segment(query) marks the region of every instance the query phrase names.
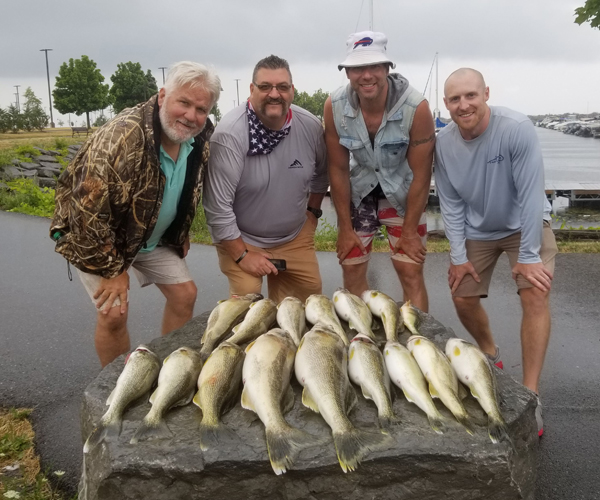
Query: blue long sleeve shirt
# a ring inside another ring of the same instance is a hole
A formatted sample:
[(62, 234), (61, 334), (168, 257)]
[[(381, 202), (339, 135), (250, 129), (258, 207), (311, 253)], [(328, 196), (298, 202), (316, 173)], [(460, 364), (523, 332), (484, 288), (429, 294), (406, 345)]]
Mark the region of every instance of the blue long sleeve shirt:
[(518, 263), (541, 263), (539, 254), (542, 238), (543, 219), (549, 220), (551, 207), (545, 195), (543, 159), (536, 132), (531, 121), (527, 116), (503, 107), (490, 106), (491, 114), (487, 129), (474, 140), (464, 140), (454, 122), (439, 132), (436, 143), (435, 178), (445, 230), (451, 246), (451, 262), (456, 265), (467, 263), (465, 240), (498, 240), (521, 231), (521, 239)]

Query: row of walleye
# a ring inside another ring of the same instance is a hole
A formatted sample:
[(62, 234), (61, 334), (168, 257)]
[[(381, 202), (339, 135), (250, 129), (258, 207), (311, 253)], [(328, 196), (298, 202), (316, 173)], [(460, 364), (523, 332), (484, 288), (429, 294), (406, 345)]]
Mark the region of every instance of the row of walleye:
[[(392, 409), (391, 381), (400, 388), (408, 400), (425, 412), (432, 429), (441, 435), (448, 421), (439, 411), (431, 398), (439, 398), (466, 430), (473, 435), (473, 424), (462, 402), (467, 393), (461, 382), (467, 386), (488, 416), (488, 433), (494, 444), (508, 437), (506, 424), (498, 407), (496, 378), (489, 359), (474, 345), (456, 337), (446, 341), (445, 354), (431, 341), (418, 333), (420, 314), (407, 302), (401, 308), (383, 292), (368, 290), (360, 298), (340, 288), (331, 299), (323, 295), (311, 295), (305, 303), (289, 296), (278, 305), (255, 293), (222, 301), (210, 314), (200, 351), (184, 346), (171, 353), (160, 366), (158, 357), (145, 346), (140, 346), (128, 356), (124, 369), (106, 403), (109, 407), (85, 443), (83, 452), (88, 453), (105, 439), (120, 435), (123, 412), (129, 404), (148, 392), (158, 377), (158, 385), (150, 398), (152, 407), (130, 440), (132, 444), (145, 439), (172, 437), (164, 417), (170, 408), (193, 402), (203, 411), (199, 431), (201, 450), (217, 447), (220, 436), (231, 433), (221, 421), (221, 416), (238, 402), (241, 388), (241, 406), (256, 413), (264, 425), (269, 458), (275, 474), (281, 474), (291, 467), (301, 449), (324, 443), (324, 439), (288, 425), (283, 415), (294, 406), (294, 393), (290, 383), (293, 371), (302, 388), (302, 404), (322, 416), (331, 429), (338, 460), (344, 472), (353, 470), (367, 453), (390, 446), (392, 440), (386, 429), (398, 420)], [(347, 416), (358, 401), (350, 380), (361, 387), (363, 397), (373, 400), (378, 410), (379, 430), (357, 429)], [(382, 353), (373, 332), (373, 315), (381, 319), (387, 340)], [(344, 319), (357, 334), (350, 343), (339, 318)], [(398, 334), (406, 327), (412, 332), (405, 348), (398, 340)], [(307, 333), (306, 320), (313, 325)]]

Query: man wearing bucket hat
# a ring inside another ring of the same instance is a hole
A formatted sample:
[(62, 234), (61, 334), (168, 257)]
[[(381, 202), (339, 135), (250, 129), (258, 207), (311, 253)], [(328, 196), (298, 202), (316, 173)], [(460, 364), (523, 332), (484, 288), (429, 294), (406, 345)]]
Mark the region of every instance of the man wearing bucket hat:
[(337, 255), (343, 271), (344, 286), (353, 293), (359, 295), (368, 288), (367, 269), (373, 239), (380, 226), (385, 224), (392, 253), (391, 259), (402, 286), (405, 298), (424, 311), (428, 311), (428, 299), (423, 276), (427, 230), (424, 211), (429, 193), (435, 137), (433, 119), (428, 104), (420, 92), (410, 86), (407, 79), (397, 73), (389, 73), (396, 66), (386, 55), (387, 37), (382, 33), (367, 31), (351, 34), (347, 40), (347, 57), (337, 68), (345, 70), (350, 83), (333, 92), (324, 107), (325, 132), (331, 192), (338, 217)]

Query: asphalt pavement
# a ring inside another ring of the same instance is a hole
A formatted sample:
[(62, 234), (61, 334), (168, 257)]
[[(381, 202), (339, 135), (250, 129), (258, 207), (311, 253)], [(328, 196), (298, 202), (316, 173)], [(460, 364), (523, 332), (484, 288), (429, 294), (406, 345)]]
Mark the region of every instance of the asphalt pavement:
[[(56, 253), (48, 236), (49, 220), (0, 211), (0, 407), (32, 407), (37, 450), (46, 471), (62, 470), (66, 472), (61, 481), (68, 491), (75, 491), (81, 468), (80, 403), (84, 389), (101, 371), (93, 345), (95, 311), (75, 273), (72, 283), (68, 280), (66, 261)], [(545, 430), (540, 446), (536, 499), (600, 500), (600, 422), (599, 413), (600, 302), (597, 288), (600, 281), (600, 255), (562, 254), (558, 256), (551, 300), (553, 331), (541, 385)], [(501, 348), (505, 370), (518, 380), (522, 379), (519, 338), (520, 308), (507, 259), (501, 258), (493, 279), (489, 297), (484, 303), (489, 314), (496, 339)], [(199, 290), (195, 313), (210, 311), (227, 294), (227, 281), (219, 271), (215, 248), (193, 244), (187, 261)], [(163, 303), (162, 294), (154, 287), (140, 288), (132, 277), (129, 324), (133, 347), (159, 336)], [(430, 313), (459, 336), (469, 338), (456, 317), (446, 283), (448, 254), (429, 254), (425, 268), (430, 300)], [(400, 288), (386, 254), (374, 254), (370, 265), (369, 280), (371, 288), (379, 289), (400, 300)], [(341, 283), (341, 272), (334, 253), (318, 253), (325, 293), (330, 296)]]

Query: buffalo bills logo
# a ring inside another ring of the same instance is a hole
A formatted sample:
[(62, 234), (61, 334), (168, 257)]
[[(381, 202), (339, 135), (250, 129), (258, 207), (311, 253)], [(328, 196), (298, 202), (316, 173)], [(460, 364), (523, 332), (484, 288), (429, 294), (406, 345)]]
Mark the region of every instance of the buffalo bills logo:
[(362, 46), (366, 47), (372, 44), (373, 43), (373, 39), (369, 37), (365, 37), (360, 40), (356, 42), (355, 42), (353, 50), (357, 48), (358, 46)]

